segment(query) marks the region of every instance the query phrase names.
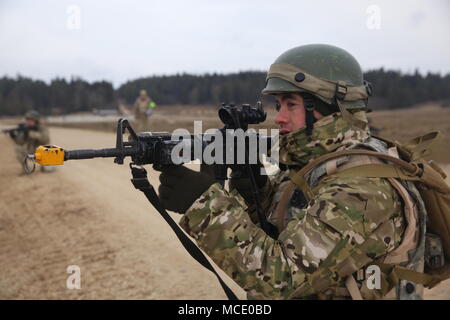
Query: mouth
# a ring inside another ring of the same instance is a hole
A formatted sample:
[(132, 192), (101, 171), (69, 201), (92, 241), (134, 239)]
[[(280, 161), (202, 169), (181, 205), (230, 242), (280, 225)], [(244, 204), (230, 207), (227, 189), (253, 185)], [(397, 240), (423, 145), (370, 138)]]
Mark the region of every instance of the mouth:
[(280, 130), (280, 134), (283, 135), (290, 133), (290, 130), (285, 128), (281, 128)]

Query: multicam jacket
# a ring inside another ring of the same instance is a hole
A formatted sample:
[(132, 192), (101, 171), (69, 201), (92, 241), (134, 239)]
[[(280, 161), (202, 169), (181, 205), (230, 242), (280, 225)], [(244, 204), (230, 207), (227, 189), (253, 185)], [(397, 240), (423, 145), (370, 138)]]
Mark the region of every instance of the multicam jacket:
[[(386, 179), (361, 177), (357, 178), (340, 178), (329, 176), (323, 179), (316, 177), (312, 201), (305, 201), (304, 197), (296, 191), (288, 204), (285, 216), (286, 223), (276, 240), (270, 237), (258, 226), (251, 208), (236, 190), (227, 191), (219, 184), (214, 184), (193, 204), (180, 221), (180, 225), (196, 240), (198, 244), (214, 261), (223, 270), (248, 293), (249, 299), (335, 298), (349, 295), (345, 287), (345, 280), (332, 267), (350, 256), (367, 266), (400, 245), (406, 224), (400, 196)], [(371, 139), (368, 127), (361, 129), (351, 128), (338, 113), (320, 119), (315, 124), (312, 136), (307, 137), (302, 129), (280, 138), (280, 162), (290, 166), (290, 170), (279, 172), (262, 188), (263, 196), (262, 206), (269, 221), (278, 226), (274, 212), (288, 179), (289, 171), (298, 169), (309, 161), (332, 151), (359, 147)], [(312, 283), (317, 284), (324, 278), (331, 279), (333, 284), (318, 293)], [(359, 281), (363, 298), (378, 298), (377, 290), (368, 291), (364, 284)], [(366, 120), (364, 111), (354, 115)]]

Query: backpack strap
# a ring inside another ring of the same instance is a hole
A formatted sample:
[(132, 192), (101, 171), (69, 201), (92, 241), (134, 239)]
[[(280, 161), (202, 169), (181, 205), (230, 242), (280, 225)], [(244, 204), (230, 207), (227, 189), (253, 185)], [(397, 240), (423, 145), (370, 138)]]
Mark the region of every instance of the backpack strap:
[(354, 277), (352, 276), (354, 275), (350, 275), (346, 278), (345, 285), (349, 293), (353, 300), (363, 300), (360, 290)]
[(419, 241), (417, 225), (419, 220), (419, 216), (417, 208), (407, 190), (399, 181), (393, 178), (387, 178), (390, 183), (400, 196), (403, 201), (404, 205), (403, 211), (406, 222), (406, 227), (404, 231), (400, 245), (388, 253), (383, 260), (384, 263), (397, 264), (408, 262), (410, 250), (414, 250), (417, 246)]
[(381, 164), (371, 164), (352, 167), (341, 171), (334, 174), (335, 176), (342, 177), (357, 177), (382, 178), (397, 178), (402, 180), (415, 181), (420, 181), (418, 174), (410, 174), (406, 172), (400, 168), (392, 165), (379, 163)]
[(338, 174), (342, 176), (350, 176), (354, 177), (359, 176), (365, 176), (384, 177), (401, 178), (399, 179), (418, 181), (423, 169), (415, 164), (407, 162), (398, 158), (385, 154), (379, 152), (361, 149), (356, 149), (352, 150), (342, 150), (327, 154), (316, 159), (310, 162), (297, 172), (290, 175), (291, 182), (302, 191), (309, 200), (312, 198), (312, 192), (305, 178), (308, 172), (322, 163), (330, 160), (336, 158), (349, 155), (362, 155), (371, 156), (392, 162), (398, 167), (387, 164), (374, 164), (364, 165), (347, 169)]

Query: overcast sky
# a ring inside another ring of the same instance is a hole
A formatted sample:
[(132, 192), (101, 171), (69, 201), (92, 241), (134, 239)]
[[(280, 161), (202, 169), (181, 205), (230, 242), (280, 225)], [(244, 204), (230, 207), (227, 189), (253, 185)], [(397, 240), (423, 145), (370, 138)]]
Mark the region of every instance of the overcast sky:
[(254, 1), (236, 0), (144, 1), (92, 0), (88, 1), (44, 0), (35, 1), (0, 0), (0, 76), (19, 74), (48, 81), (52, 78), (78, 76), (88, 80), (111, 80), (116, 86), (138, 77), (186, 72), (195, 74), (217, 72), (225, 73), (249, 70), (266, 70), (276, 57), (289, 48), (304, 44), (325, 43), (336, 45), (346, 49), (358, 59), (364, 70), (382, 67), (410, 72), (417, 68), (421, 73), (432, 72), (450, 73), (450, 0), (373, 1), (357, 0), (323, 1), (280, 0), (276, 1)]

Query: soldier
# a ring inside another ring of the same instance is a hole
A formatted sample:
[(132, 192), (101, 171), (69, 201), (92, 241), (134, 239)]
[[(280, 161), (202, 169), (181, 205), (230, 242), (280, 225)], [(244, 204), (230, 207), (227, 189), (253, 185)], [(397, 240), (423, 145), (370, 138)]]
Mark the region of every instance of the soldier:
[(153, 110), (156, 106), (156, 104), (147, 94), (146, 90), (141, 90), (139, 95), (134, 104), (134, 111), (136, 122), (136, 130), (139, 132), (144, 131), (149, 129), (149, 120), (153, 112)]
[[(275, 122), (280, 126), (280, 162), (287, 168), (270, 177), (259, 175), (257, 181), (262, 201), (261, 205), (269, 222), (278, 228), (279, 235), (273, 238), (262, 230), (254, 214), (255, 208), (247, 179), (231, 179), (229, 192), (206, 174), (182, 167), (163, 170), (160, 176), (161, 185), (159, 189), (161, 201), (166, 208), (183, 214), (180, 224), (184, 229), (211, 258), (223, 270), (246, 291), (250, 299), (421, 299), (422, 286), (396, 278), (389, 270), (376, 268), (383, 263), (398, 264), (422, 273), (424, 260), (424, 206), (419, 194), (412, 183), (391, 178), (347, 177), (336, 174), (345, 168), (381, 160), (365, 156), (346, 156), (320, 164), (311, 170), (302, 189), (295, 185), (293, 174), (318, 157), (338, 150), (366, 149), (394, 155), (396, 151), (386, 142), (371, 136), (366, 114), (368, 99), (371, 94), (371, 86), (363, 80), (363, 74), (357, 60), (345, 50), (329, 45), (306, 45), (291, 49), (282, 54), (269, 69), (263, 94), (273, 94), (276, 99), (277, 116)], [(377, 278), (364, 279), (370, 269)]]
[[(40, 114), (36, 111), (32, 110), (25, 113), (25, 123), (18, 128), (20, 129), (16, 130), (10, 131), (10, 136), (16, 144), (16, 157), (23, 167), (25, 156), (33, 153), (39, 145), (48, 145), (50, 141), (48, 128), (42, 123)], [(42, 166), (41, 169), (44, 172), (49, 172), (54, 169), (51, 167), (46, 167)]]

